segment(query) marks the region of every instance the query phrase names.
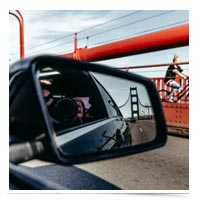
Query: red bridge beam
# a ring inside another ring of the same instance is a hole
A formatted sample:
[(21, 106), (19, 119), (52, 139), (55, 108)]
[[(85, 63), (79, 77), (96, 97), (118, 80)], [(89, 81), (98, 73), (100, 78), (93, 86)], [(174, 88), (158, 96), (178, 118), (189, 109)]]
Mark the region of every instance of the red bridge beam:
[[(134, 66), (120, 67), (117, 69), (125, 69), (127, 71), (130, 69), (134, 69), (147, 68), (158, 67), (167, 66), (174, 65), (174, 63), (163, 63), (161, 64), (154, 64), (146, 65)], [(181, 65), (185, 65), (189, 64), (188, 60), (187, 62), (181, 62), (175, 64)]]
[(162, 50), (172, 48), (180, 47), (189, 45), (189, 24), (185, 24), (180, 26), (179, 26), (159, 31), (139, 36), (111, 43), (96, 47), (86, 49), (82, 48), (77, 49), (74, 53), (64, 54), (60, 56), (64, 57), (73, 58), (73, 59), (90, 61), (96, 61), (110, 59), (127, 56), (145, 53)]
[(16, 15), (14, 12), (10, 11), (9, 10), (9, 14), (17, 18), (17, 19), (19, 23), (19, 32), (20, 36), (19, 34), (20, 40), (20, 58), (23, 59), (24, 59), (24, 22), (22, 14), (17, 10), (16, 11)]

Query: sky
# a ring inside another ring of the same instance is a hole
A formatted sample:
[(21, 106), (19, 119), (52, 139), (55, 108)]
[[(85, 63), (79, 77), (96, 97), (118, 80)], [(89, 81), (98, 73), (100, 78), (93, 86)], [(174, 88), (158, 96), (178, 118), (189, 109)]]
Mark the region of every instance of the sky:
[[(78, 48), (88, 46), (88, 48), (93, 47), (112, 42), (133, 37), (155, 31), (183, 24), (189, 23), (189, 10), (34, 10), (20, 10), (24, 18), (25, 32), (25, 57), (42, 54), (54, 54), (58, 55), (71, 52), (73, 51), (74, 46), (73, 42), (74, 34), (77, 33), (78, 39)], [(137, 55), (114, 59), (99, 61), (98, 63), (109, 65), (115, 67), (135, 66), (142, 65), (166, 63), (172, 62), (173, 54), (179, 54), (181, 61), (189, 61), (189, 46), (179, 48)], [(19, 59), (19, 26), (18, 22), (11, 14), (9, 17), (9, 58), (10, 64)], [(166, 67), (161, 68), (152, 68), (151, 70), (145, 69), (134, 70), (134, 72), (149, 77), (161, 77), (165, 75)], [(188, 73), (189, 66), (184, 64), (183, 69)]]
[[(141, 116), (151, 114), (153, 114), (148, 112), (151, 110), (144, 106), (152, 107), (151, 106), (151, 101), (150, 101), (148, 93), (145, 86), (139, 83), (132, 81), (121, 79), (117, 77), (112, 77), (108, 75), (96, 73), (92, 73), (95, 77), (103, 86), (108, 92), (114, 100), (117, 105), (122, 113), (124, 117), (130, 117), (132, 116), (131, 111), (131, 105), (130, 88), (137, 88), (137, 93), (134, 89), (131, 93), (132, 95), (136, 94), (138, 95), (139, 109), (139, 115)], [(136, 102), (136, 97), (132, 97), (132, 102)], [(133, 109), (137, 111), (137, 108), (134, 104)]]

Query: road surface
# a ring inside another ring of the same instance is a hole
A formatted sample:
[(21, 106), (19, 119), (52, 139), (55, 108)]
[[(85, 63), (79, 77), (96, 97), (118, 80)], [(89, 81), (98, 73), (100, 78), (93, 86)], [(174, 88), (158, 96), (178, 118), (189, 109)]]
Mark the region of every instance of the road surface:
[(189, 190), (189, 139), (171, 136), (168, 136), (168, 140), (166, 145), (164, 147), (150, 151), (142, 153), (115, 159), (95, 162), (84, 164), (76, 165), (76, 167), (80, 168), (95, 175), (104, 179), (124, 189), (129, 190)]
[(155, 123), (153, 120), (139, 120), (134, 123), (130, 123), (129, 126), (131, 132), (132, 138), (132, 143), (133, 145), (148, 142), (154, 139), (156, 134), (156, 130)]
[[(190, 139), (172, 136), (168, 136), (167, 144), (163, 147), (146, 152), (129, 156), (101, 161), (82, 164), (74, 165), (74, 167), (69, 166), (63, 167), (48, 162), (37, 160), (32, 160), (21, 164), (22, 166), (26, 166), (30, 169), (32, 168), (36, 174), (58, 182), (58, 183), (64, 181), (70, 189), (73, 181), (79, 186), (83, 187), (79, 181), (81, 173), (78, 171), (78, 178), (77, 173), (73, 174), (72, 172), (75, 172), (79, 169), (94, 175), (108, 182), (125, 190), (189, 190), (189, 140)], [(91, 184), (96, 184), (93, 182), (89, 182), (89, 188), (91, 188)], [(68, 172), (63, 173), (63, 170)], [(75, 189), (78, 189), (75, 184)]]

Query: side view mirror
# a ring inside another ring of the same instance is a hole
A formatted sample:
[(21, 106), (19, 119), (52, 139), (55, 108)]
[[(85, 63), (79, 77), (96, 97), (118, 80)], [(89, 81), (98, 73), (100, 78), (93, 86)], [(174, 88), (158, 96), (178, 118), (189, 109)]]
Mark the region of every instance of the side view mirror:
[[(79, 163), (121, 156), (145, 151), (165, 145), (166, 139), (166, 126), (164, 117), (161, 106), (154, 83), (149, 79), (133, 74), (117, 70), (110, 67), (51, 56), (41, 56), (32, 59), (28, 59), (15, 64), (10, 69), (10, 161), (16, 163), (42, 154), (45, 159), (53, 159), (66, 164)], [(24, 148), (23, 144), (29, 142), (29, 152), (37, 152), (27, 156), (20, 157), (19, 153), (20, 145)]]

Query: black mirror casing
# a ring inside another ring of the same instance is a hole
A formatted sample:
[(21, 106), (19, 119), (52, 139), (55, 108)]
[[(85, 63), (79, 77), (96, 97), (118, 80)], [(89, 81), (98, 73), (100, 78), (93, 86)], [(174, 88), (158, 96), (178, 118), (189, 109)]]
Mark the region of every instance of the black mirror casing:
[(10, 112), (9, 123), (10, 125), (9, 130), (11, 138), (13, 136), (19, 138), (20, 141), (27, 141), (32, 139), (43, 132), (44, 132), (44, 124), (43, 117), (41, 109), (40, 102), (38, 101), (37, 92), (31, 71), (30, 65), (29, 61), (24, 60), (10, 68), (9, 77), (10, 75), (9, 94), (9, 107), (10, 105), (9, 112)]
[[(14, 111), (18, 115), (22, 115), (18, 112), (14, 110), (17, 104), (14, 104), (15, 100), (18, 101), (16, 96), (18, 93), (16, 92), (17, 88), (22, 91), (22, 92), (28, 99), (24, 99), (25, 102), (20, 104), (24, 106), (25, 117), (32, 111), (32, 116), (30, 119), (33, 124), (26, 124), (27, 128), (21, 136), (26, 139), (34, 139), (38, 135), (45, 132), (45, 143), (48, 147), (50, 157), (53, 154), (57, 161), (67, 164), (81, 163), (115, 157), (137, 153), (153, 149), (164, 145), (167, 139), (166, 130), (167, 130), (164, 116), (162, 108), (157, 92), (157, 90), (153, 82), (149, 79), (130, 73), (111, 68), (106, 66), (68, 59), (55, 56), (41, 56), (34, 58), (25, 60), (15, 64), (11, 67), (10, 74), (10, 107), (11, 117)], [(114, 149), (103, 152), (89, 153), (84, 155), (76, 156), (65, 156), (57, 145), (56, 142), (56, 134), (50, 122), (48, 113), (41, 90), (41, 86), (39, 82), (38, 74), (38, 70), (45, 66), (57, 66), (60, 68), (66, 68), (67, 65), (77, 70), (83, 70), (97, 72), (137, 82), (145, 86), (148, 92), (153, 108), (156, 125), (156, 137), (152, 141), (145, 143), (136, 145), (132, 147), (126, 147), (122, 149)], [(17, 134), (13, 130), (10, 134)], [(34, 125), (36, 130), (31, 130)], [(33, 133), (35, 134), (29, 134), (29, 131)], [(18, 85), (16, 83), (18, 79)]]

